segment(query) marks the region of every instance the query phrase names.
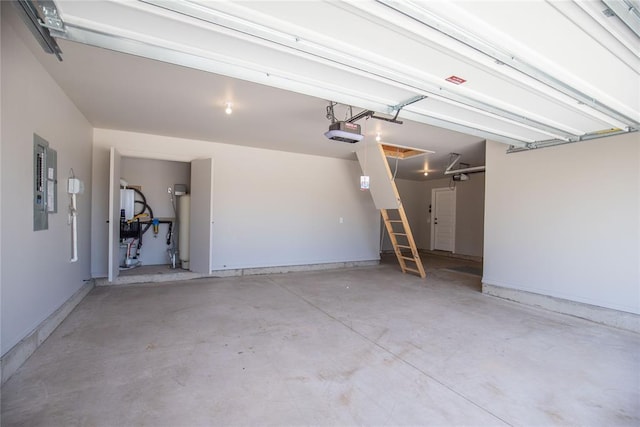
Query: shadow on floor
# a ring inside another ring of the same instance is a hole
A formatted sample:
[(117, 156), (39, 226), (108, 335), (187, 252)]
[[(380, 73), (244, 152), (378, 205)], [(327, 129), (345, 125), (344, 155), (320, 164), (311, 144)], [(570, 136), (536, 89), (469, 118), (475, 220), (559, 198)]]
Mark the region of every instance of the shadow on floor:
[[(463, 286), (477, 292), (481, 292), (482, 288), (483, 263), (477, 261), (457, 258), (448, 256), (431, 253), (420, 253), (421, 260), (425, 269), (427, 276), (425, 280), (429, 281), (429, 277), (434, 276), (449, 279), (450, 286)], [(381, 256), (381, 264), (393, 266), (399, 270), (400, 267), (397, 259), (394, 253), (388, 253)]]

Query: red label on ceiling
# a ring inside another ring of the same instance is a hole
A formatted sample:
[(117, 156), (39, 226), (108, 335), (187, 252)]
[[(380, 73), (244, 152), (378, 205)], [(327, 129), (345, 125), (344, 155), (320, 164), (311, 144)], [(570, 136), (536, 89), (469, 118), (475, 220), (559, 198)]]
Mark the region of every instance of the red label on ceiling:
[(448, 81), (457, 85), (461, 84), (466, 82), (466, 80), (460, 77), (453, 75), (445, 79)]

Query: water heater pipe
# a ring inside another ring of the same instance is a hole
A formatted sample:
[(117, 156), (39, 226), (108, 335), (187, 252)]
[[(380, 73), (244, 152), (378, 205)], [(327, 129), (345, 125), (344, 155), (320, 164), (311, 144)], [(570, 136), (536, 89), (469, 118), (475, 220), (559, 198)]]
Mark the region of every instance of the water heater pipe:
[(179, 258), (183, 269), (189, 269), (189, 261), (190, 257), (189, 250), (189, 240), (190, 218), (190, 195), (186, 194), (178, 197), (179, 203), (178, 216), (179, 214), (178, 249)]
[(70, 262), (78, 262), (77, 233), (77, 208), (76, 193), (71, 194), (71, 217), (72, 225), (71, 223), (72, 233), (72, 256)]

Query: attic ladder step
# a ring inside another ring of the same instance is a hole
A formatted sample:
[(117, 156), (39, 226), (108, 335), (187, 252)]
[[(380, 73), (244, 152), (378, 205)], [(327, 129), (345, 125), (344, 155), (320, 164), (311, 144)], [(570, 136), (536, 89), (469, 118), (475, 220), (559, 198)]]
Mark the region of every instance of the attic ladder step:
[[(397, 258), (401, 267), (403, 273), (409, 272), (417, 274), (422, 278), (426, 278), (426, 274), (417, 250), (413, 236), (411, 232), (406, 214), (401, 203), (398, 209), (380, 209), (383, 219)], [(388, 212), (393, 210), (399, 213), (399, 219), (395, 218), (391, 219)], [(402, 253), (400, 249), (410, 249), (412, 256), (407, 256)], [(406, 262), (411, 262), (415, 264), (416, 268), (408, 267)], [(398, 243), (398, 236), (402, 236), (402, 239), (407, 242)], [(398, 224), (402, 224), (402, 230), (398, 230)], [(396, 229), (393, 228), (395, 224)]]
[[(371, 177), (370, 193), (376, 208), (380, 210), (385, 222), (386, 229), (389, 235), (403, 273), (409, 272), (418, 274), (423, 279), (426, 275), (419, 256), (397, 188), (394, 177), (391, 172), (384, 149), (379, 143), (365, 139), (358, 144), (356, 154), (364, 175)], [(415, 263), (415, 268), (408, 268), (407, 263)], [(389, 218), (388, 211), (398, 211)], [(412, 255), (406, 255), (410, 251)], [(402, 249), (406, 254), (401, 253)]]

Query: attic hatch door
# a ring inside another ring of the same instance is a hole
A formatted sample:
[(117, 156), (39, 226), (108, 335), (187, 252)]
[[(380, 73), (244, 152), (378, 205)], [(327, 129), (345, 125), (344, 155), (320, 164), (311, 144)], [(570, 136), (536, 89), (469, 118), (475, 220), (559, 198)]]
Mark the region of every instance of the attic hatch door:
[(392, 175), (381, 145), (374, 141), (365, 141), (358, 143), (359, 147), (356, 153), (362, 170), (363, 174), (370, 177), (370, 186), (369, 190), (374, 202), (376, 209), (398, 209), (400, 202), (397, 190), (392, 180)]
[(384, 143), (380, 143), (382, 149), (386, 157), (396, 159), (402, 160), (412, 158), (419, 156), (430, 154), (434, 154), (434, 151), (420, 149), (397, 145), (395, 145)]
[(120, 173), (121, 155), (114, 147), (110, 147), (110, 154), (109, 179), (109, 195), (108, 234), (108, 281), (112, 282), (116, 280), (119, 274), (120, 229), (119, 225), (120, 217)]

